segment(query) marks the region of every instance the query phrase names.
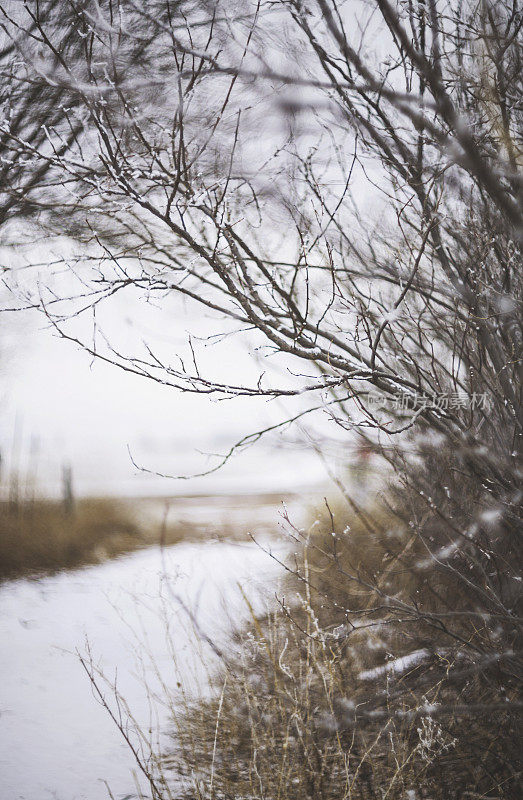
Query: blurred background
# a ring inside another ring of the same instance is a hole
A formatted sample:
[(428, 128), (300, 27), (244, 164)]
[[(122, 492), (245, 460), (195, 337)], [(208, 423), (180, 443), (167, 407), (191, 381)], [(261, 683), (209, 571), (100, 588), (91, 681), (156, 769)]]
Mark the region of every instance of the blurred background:
[[(175, 476), (189, 476), (212, 469), (237, 441), (248, 434), (281, 421), (282, 402), (242, 397), (216, 402), (208, 396), (182, 393), (93, 359), (73, 343), (60, 339), (42, 314), (34, 310), (2, 315), (1, 365), (2, 377), (0, 444), (2, 460), (2, 492), (5, 497), (10, 491), (59, 497), (63, 489), (64, 470), (70, 471), (76, 495), (121, 496), (198, 493), (231, 493), (287, 491), (311, 487), (325, 480), (325, 468), (298, 433), (290, 443), (276, 433), (235, 456), (217, 472), (188, 481), (170, 479), (139, 470), (135, 464), (150, 471)], [(163, 322), (157, 319), (157, 330), (167, 331), (163, 346), (175, 350), (183, 342), (186, 318), (191, 311), (179, 303), (172, 309), (146, 308), (145, 314), (138, 302), (124, 314), (119, 333), (125, 337), (151, 322), (150, 316), (164, 316)], [(248, 348), (233, 337), (220, 346), (220, 365), (229, 362), (240, 375), (248, 377), (253, 368)], [(215, 357), (216, 346), (209, 347), (211, 358)], [(13, 297), (4, 295), (4, 306)]]

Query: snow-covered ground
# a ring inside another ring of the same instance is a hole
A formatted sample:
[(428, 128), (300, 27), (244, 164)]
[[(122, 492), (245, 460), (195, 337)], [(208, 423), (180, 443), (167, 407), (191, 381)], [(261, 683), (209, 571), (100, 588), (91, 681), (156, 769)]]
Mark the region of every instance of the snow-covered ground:
[[(218, 637), (247, 613), (237, 583), (260, 605), (266, 588), (273, 592), (281, 567), (255, 544), (220, 542), (176, 545), (164, 551), (154, 547), (98, 566), (63, 573), (38, 580), (17, 580), (0, 586), (0, 683), (2, 687), (0, 722), (0, 783), (4, 800), (101, 800), (107, 798), (106, 780), (117, 800), (136, 796), (134, 759), (106, 712), (95, 700), (75, 650), (85, 651), (87, 639), (93, 655), (111, 679), (117, 671), (117, 684), (139, 722), (148, 727), (150, 710), (138, 656), (148, 650), (168, 687), (183, 679), (190, 691), (203, 673), (192, 625), (172, 596), (175, 591), (196, 611), (201, 630)], [(169, 713), (160, 703), (154, 705), (161, 733), (169, 730)], [(147, 657), (144, 668), (152, 692), (159, 685)], [(175, 667), (166, 634), (167, 621), (177, 663)]]

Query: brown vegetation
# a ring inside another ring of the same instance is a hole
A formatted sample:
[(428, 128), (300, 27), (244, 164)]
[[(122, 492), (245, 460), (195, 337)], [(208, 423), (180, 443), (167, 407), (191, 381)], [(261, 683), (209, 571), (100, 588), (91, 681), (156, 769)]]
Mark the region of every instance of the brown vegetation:
[(0, 502), (0, 578), (11, 578), (30, 573), (49, 572), (94, 563), (151, 545), (169, 546), (184, 541), (230, 540), (245, 536), (245, 520), (248, 515), (250, 529), (259, 533), (269, 531), (268, 520), (281, 499), (280, 495), (261, 494), (253, 496), (223, 497), (133, 498), (87, 497), (66, 502), (48, 499), (20, 499)]
[(30, 572), (51, 571), (98, 561), (106, 557), (116, 555), (143, 545), (143, 534), (128, 506), (113, 499), (90, 498), (79, 500), (73, 513), (66, 513), (63, 503), (50, 500), (39, 500), (23, 502), (14, 505), (3, 501), (0, 511), (0, 577), (13, 577)]
[[(354, 511), (331, 503), (304, 532), (294, 528), (296, 540), (301, 542), (299, 559), (290, 559), (287, 585), (274, 610), (261, 620), (253, 617), (250, 625), (237, 636), (234, 652), (226, 657), (214, 683), (212, 698), (188, 704), (176, 721), (174, 747), (156, 784), (160, 798), (171, 797), (171, 788), (181, 781), (184, 788), (178, 798), (295, 798), (373, 800), (409, 800), (424, 797), (516, 797), (519, 790), (519, 770), (516, 662), (511, 651), (499, 658), (490, 621), (476, 618), (436, 630), (438, 611), (447, 606), (457, 612), (467, 606), (467, 596), (447, 572), (429, 586), (422, 575), (427, 554), (419, 537), (384, 505)], [(405, 607), (404, 620), (398, 621), (395, 604), (383, 602), (383, 593)], [(500, 681), (504, 683), (505, 707), (498, 702)], [(491, 657), (484, 657), (490, 639)]]

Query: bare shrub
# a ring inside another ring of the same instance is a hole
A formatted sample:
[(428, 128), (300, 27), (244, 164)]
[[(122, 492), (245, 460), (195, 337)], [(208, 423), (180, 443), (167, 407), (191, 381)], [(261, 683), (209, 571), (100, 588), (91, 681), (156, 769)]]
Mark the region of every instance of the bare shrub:
[[(357, 754), (355, 793), (423, 792), (428, 796), (518, 797), (521, 765), (515, 747), (521, 700), (521, 582), (517, 567), (521, 555), (522, 339), (521, 14), (510, 2), (356, 2), (285, 0), (241, 8), (235, 3), (70, 3), (76, 22), (68, 31), (80, 40), (81, 66), (59, 51), (57, 31), (40, 19), (34, 32), (48, 69), (28, 58), (23, 68), (62, 88), (83, 121), (82, 134), (63, 152), (58, 129), (51, 130), (52, 154), (27, 144), (6, 128), (7, 139), (60, 176), (54, 207), (65, 231), (82, 243), (75, 257), (63, 259), (83, 287), (73, 296), (59, 297), (52, 284), (25, 302), (39, 306), (58, 334), (105, 361), (178, 390), (218, 397), (282, 397), (296, 405), (279, 427), (303, 422), (316, 410), (328, 415), (345, 443), (360, 438), (391, 477), (378, 511), (370, 506), (321, 536), (314, 532), (306, 549), (309, 565), (314, 550), (321, 591), (299, 564), (290, 568), (305, 589), (305, 616), (284, 615), (262, 635), (261, 688), (245, 698), (258, 697), (252, 731), (224, 715), (251, 778), (233, 795), (290, 796), (306, 777), (306, 792), (322, 797), (328, 771), (335, 795), (350, 796), (347, 772), (331, 764), (354, 742)], [(266, 354), (256, 381), (201, 366), (191, 335), (183, 352), (159, 352), (147, 342), (131, 354), (100, 336), (98, 327), (84, 341), (75, 328), (76, 317), (101, 311), (117, 292), (181, 298), (212, 316), (215, 343), (249, 331), (256, 354)], [(366, 634), (350, 628), (355, 616), (386, 627), (390, 669), (378, 650), (367, 664), (357, 663)], [(356, 711), (339, 714), (338, 705), (354, 690), (335, 683), (353, 663), (358, 695)], [(316, 711), (335, 717), (330, 735), (314, 721)], [(223, 461), (266, 433), (257, 430), (224, 455)], [(250, 742), (268, 729), (268, 759)], [(331, 711), (326, 667), (336, 665)], [(339, 641), (330, 638), (329, 624), (348, 626)], [(413, 787), (401, 782), (410, 769), (422, 769)], [(212, 740), (212, 763), (225, 737)], [(352, 511), (351, 489), (339, 482)], [(291, 728), (297, 738), (286, 761)], [(364, 671), (377, 670), (368, 689)], [(127, 56), (143, 46), (143, 60)], [(209, 776), (205, 792), (217, 786)]]

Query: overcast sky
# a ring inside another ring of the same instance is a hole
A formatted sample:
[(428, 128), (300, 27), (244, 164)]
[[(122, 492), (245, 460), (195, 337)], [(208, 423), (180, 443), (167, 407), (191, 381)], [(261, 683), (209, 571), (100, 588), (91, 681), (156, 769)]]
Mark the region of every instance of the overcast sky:
[[(187, 474), (202, 471), (218, 462), (204, 453), (223, 453), (243, 435), (280, 420), (283, 412), (282, 405), (255, 398), (241, 398), (217, 402), (203, 396), (185, 394), (122, 371), (117, 368), (92, 359), (75, 345), (58, 338), (38, 311), (3, 315), (2, 356), (2, 384), (0, 438), (5, 472), (14, 467), (24, 476), (37, 473), (37, 485), (49, 491), (58, 491), (62, 464), (71, 463), (77, 493), (195, 493), (213, 491), (266, 491), (314, 484), (325, 480), (325, 472), (317, 457), (304, 448), (287, 448), (280, 436), (235, 457), (231, 463), (214, 475), (189, 481), (159, 480), (139, 472), (130, 461), (128, 446), (139, 465), (171, 474)], [(178, 303), (175, 323), (171, 309), (154, 309), (155, 322), (164, 339), (163, 346), (168, 350), (170, 336), (174, 353), (186, 330), (187, 314), (195, 312)], [(247, 349), (233, 337), (209, 355), (220, 360), (220, 368), (232, 367), (248, 379), (252, 370)], [(120, 329), (126, 325), (125, 318), (116, 315)], [(143, 329), (150, 322), (143, 311)]]

